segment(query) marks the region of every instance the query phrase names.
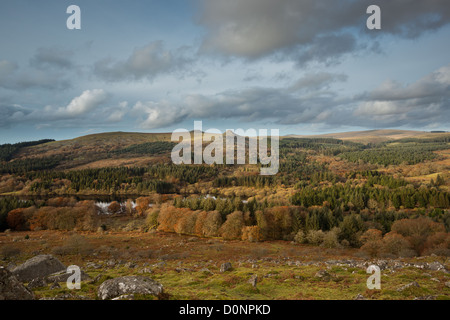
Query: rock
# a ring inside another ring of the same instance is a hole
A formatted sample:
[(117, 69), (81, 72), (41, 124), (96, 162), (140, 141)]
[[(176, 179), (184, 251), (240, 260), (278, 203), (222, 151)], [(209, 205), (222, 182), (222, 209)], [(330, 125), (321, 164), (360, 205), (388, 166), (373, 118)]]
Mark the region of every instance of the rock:
[(444, 265), (439, 262), (432, 262), (427, 264), (427, 269), (434, 271), (447, 271)]
[(61, 294), (54, 297), (45, 297), (38, 299), (41, 300), (89, 300), (86, 296), (70, 294), (71, 293), (63, 293), (65, 294)]
[(412, 282), (401, 287), (396, 290), (399, 291), (403, 291), (409, 288), (414, 287), (420, 288), (420, 285), (415, 281)]
[(126, 263), (125, 263), (124, 267), (132, 269), (137, 267), (136, 263), (132, 262), (128, 262)]
[(47, 286), (47, 281), (43, 278), (36, 278), (32, 280), (27, 284), (28, 289), (32, 290), (36, 288), (39, 288)]
[(45, 277), (59, 271), (66, 270), (66, 268), (58, 259), (51, 255), (38, 255), (28, 260), (24, 263), (15, 268), (12, 272), (17, 278), (20, 282), (28, 282), (36, 278)]
[(248, 282), (255, 288), (256, 288), (257, 284), (258, 278), (257, 274), (253, 274), (255, 275), (252, 275)]
[(8, 270), (6, 268), (0, 267), (0, 300), (31, 300), (35, 299), (34, 293), (28, 289)]
[(115, 261), (111, 259), (112, 260), (110, 260), (106, 262), (106, 266), (110, 268), (114, 268), (116, 264), (116, 261)]
[[(48, 276), (47, 279), (50, 282), (66, 282), (71, 275), (73, 275), (73, 272), (67, 273), (67, 271), (65, 270), (55, 273), (54, 273)], [(81, 270), (81, 281), (91, 280), (90, 276), (85, 273), (85, 272)]]
[(414, 300), (436, 300), (436, 296), (428, 295), (427, 296), (423, 296), (414, 298)]
[(111, 299), (114, 300), (133, 300), (135, 299), (134, 294), (130, 294), (126, 295), (122, 295), (118, 297)]
[(152, 269), (150, 268), (144, 268), (138, 271), (138, 272), (142, 274), (143, 273), (153, 273)]
[(184, 268), (178, 267), (174, 270), (179, 273), (189, 272), (192, 272), (193, 270), (188, 268)]
[(100, 269), (103, 267), (100, 265), (92, 262), (88, 262), (87, 264), (86, 262), (86, 268), (93, 269)]
[(227, 263), (223, 263), (220, 268), (220, 272), (223, 272), (221, 273), (226, 272), (232, 270), (232, 264), (229, 262), (225, 262)]
[(315, 277), (320, 279), (324, 281), (330, 281), (331, 279), (331, 275), (325, 270), (319, 270), (315, 275)]
[(162, 261), (160, 262), (159, 262), (153, 265), (153, 267), (160, 268), (164, 268), (166, 265), (167, 264), (163, 261)]
[(203, 268), (199, 271), (206, 275), (213, 275), (213, 272), (211, 271), (207, 268)]
[(103, 274), (98, 274), (94, 279), (89, 282), (91, 284), (95, 284), (99, 282), (103, 276)]
[(58, 282), (54, 282), (50, 287), (51, 290), (58, 289), (62, 288), (61, 287), (59, 283)]
[(353, 300), (367, 300), (362, 294), (358, 294)]
[(11, 271), (18, 266), (14, 263), (12, 262), (11, 262), (9, 263), (8, 264), (6, 268), (10, 271)]
[(446, 281), (448, 282), (445, 282), (445, 287), (446, 285), (449, 289), (450, 287), (450, 281)]
[(98, 295), (102, 300), (111, 299), (127, 294), (134, 294), (153, 295), (159, 297), (163, 294), (163, 286), (159, 283), (148, 277), (140, 276), (126, 276), (108, 280), (102, 283), (98, 290)]

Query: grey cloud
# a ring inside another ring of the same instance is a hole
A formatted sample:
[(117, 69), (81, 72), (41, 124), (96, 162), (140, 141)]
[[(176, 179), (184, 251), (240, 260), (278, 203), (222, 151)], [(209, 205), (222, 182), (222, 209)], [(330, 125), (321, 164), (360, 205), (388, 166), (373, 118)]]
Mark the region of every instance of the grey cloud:
[(3, 60), (1, 61), (0, 62), (0, 79), (9, 75), (16, 71), (18, 68), (17, 64), (13, 62), (7, 60)]
[(240, 90), (227, 91), (214, 95), (192, 94), (185, 97), (181, 103), (173, 103), (165, 101), (159, 103), (155, 102), (138, 102), (132, 110), (143, 128), (160, 128), (178, 123), (188, 119), (232, 119), (249, 122), (265, 120), (280, 124), (287, 124), (324, 121), (331, 115), (327, 110), (330, 106), (342, 104), (335, 93), (321, 90), (326, 85), (337, 79), (342, 80), (340, 76), (322, 75), (322, 79), (318, 80), (311, 76), (311, 80), (315, 82), (308, 87), (306, 77), (299, 82), (304, 84), (305, 91), (279, 88), (265, 88), (259, 87)]
[(52, 72), (36, 69), (21, 70), (16, 63), (4, 60), (0, 62), (0, 87), (13, 90), (23, 90), (31, 88), (58, 89), (65, 89), (70, 87), (70, 81), (66, 79), (62, 73), (58, 72)]
[(165, 49), (162, 41), (156, 41), (140, 48), (136, 48), (127, 60), (115, 62), (109, 58), (101, 60), (95, 63), (94, 70), (95, 74), (100, 77), (109, 81), (138, 80), (146, 78), (151, 79), (159, 75), (176, 71), (183, 69), (191, 60), (184, 55), (188, 48), (181, 48), (175, 51), (170, 51)]
[[(200, 0), (202, 11), (197, 20), (199, 24), (205, 26), (206, 34), (201, 48), (202, 52), (214, 52), (229, 56), (242, 57), (248, 59), (255, 59), (280, 53), (292, 59), (297, 57), (301, 64), (311, 61), (328, 62), (334, 57), (365, 47), (364, 44), (356, 43), (356, 39), (347, 32), (351, 31), (354, 34), (365, 35), (369, 32), (366, 28), (366, 10), (369, 5), (380, 5), (382, 12), (382, 31), (369, 33), (372, 41), (377, 35), (391, 34), (402, 37), (417, 37), (424, 33), (442, 27), (450, 22), (450, 5), (447, 0), (422, 1), (406, 0), (377, 1), (371, 0), (363, 0), (359, 1), (347, 0), (342, 1), (328, 0), (321, 1), (311, 0), (300, 1), (296, 0), (227, 0)], [(366, 41), (361, 36), (357, 42)], [(297, 50), (298, 55), (291, 55)]]
[(390, 80), (386, 81), (380, 86), (373, 91), (359, 97), (361, 100), (354, 112), (353, 116), (361, 122), (366, 124), (383, 122), (385, 126), (397, 126), (406, 124), (413, 125), (424, 125), (428, 123), (439, 123), (446, 124), (450, 123), (450, 64), (437, 70), (409, 85), (405, 86)]
[(297, 64), (299, 66), (303, 66), (311, 61), (315, 61), (329, 65), (336, 64), (340, 61), (338, 59), (343, 55), (354, 51), (357, 47), (357, 42), (355, 37), (348, 33), (346, 34), (336, 35), (334, 34), (319, 36), (315, 38), (312, 42), (294, 50), (290, 55)]
[(362, 126), (378, 128), (409, 126), (425, 127), (431, 123), (446, 126), (450, 121), (450, 66), (446, 66), (405, 87), (392, 81), (387, 81), (371, 92), (353, 97), (340, 96), (331, 86), (335, 82), (347, 81), (346, 75), (325, 73), (307, 74), (286, 88), (269, 88), (259, 87), (226, 91), (213, 95), (194, 94), (188, 95), (179, 103), (159, 102), (138, 103), (134, 108), (135, 116), (139, 117), (142, 128), (160, 128), (172, 125), (188, 119), (224, 119), (248, 122), (265, 121), (282, 125), (307, 124), (318, 124), (328, 126)]
[(296, 81), (288, 90), (291, 91), (315, 91), (320, 89), (329, 87), (332, 83), (339, 82), (343, 82), (347, 80), (348, 76), (344, 74), (334, 74), (326, 72), (320, 72), (314, 73), (307, 74), (303, 77)]
[(0, 104), (0, 128), (3, 127), (8, 127), (12, 124), (19, 121), (31, 113), (32, 113), (32, 110), (23, 107), (19, 105), (8, 105)]
[(47, 70), (49, 68), (65, 69), (69, 69), (73, 67), (73, 62), (71, 61), (71, 57), (73, 54), (73, 52), (56, 48), (38, 48), (34, 56), (30, 60), (30, 65), (36, 68)]

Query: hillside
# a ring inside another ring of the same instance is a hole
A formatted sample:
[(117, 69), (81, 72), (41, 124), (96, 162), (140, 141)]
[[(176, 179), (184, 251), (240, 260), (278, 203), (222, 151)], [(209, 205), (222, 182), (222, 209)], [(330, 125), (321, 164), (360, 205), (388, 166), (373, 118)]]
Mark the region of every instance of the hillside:
[(379, 143), (387, 141), (403, 139), (410, 138), (420, 138), (418, 139), (432, 138), (446, 136), (450, 136), (450, 132), (442, 133), (433, 133), (422, 131), (403, 130), (387, 129), (377, 130), (358, 131), (337, 133), (333, 133), (318, 135), (290, 135), (285, 137), (300, 138), (331, 138), (362, 143), (366, 144), (369, 143)]

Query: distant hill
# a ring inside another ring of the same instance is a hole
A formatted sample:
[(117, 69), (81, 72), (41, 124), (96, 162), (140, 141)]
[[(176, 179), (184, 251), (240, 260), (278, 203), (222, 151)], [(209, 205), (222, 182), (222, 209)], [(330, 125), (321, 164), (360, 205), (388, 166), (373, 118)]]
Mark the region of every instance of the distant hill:
[[(144, 133), (122, 132), (110, 132), (106, 133), (92, 134), (68, 140), (53, 141), (36, 145), (21, 148), (14, 155), (15, 159), (50, 157), (57, 157), (59, 162), (58, 168), (72, 168), (101, 167), (123, 165), (146, 165), (153, 161), (165, 162), (170, 161), (170, 145), (158, 144), (162, 142), (170, 142), (172, 133)], [(280, 138), (332, 138), (363, 143), (377, 143), (407, 138), (426, 138), (450, 136), (450, 133), (435, 133), (419, 131), (401, 130), (370, 130), (362, 131), (324, 134), (320, 135), (287, 135)], [(135, 150), (164, 150), (156, 154), (137, 152)], [(204, 141), (211, 141), (209, 134), (204, 133)], [(194, 137), (193, 130), (190, 137)]]
[(131, 145), (149, 142), (162, 141), (170, 141), (171, 137), (171, 133), (141, 133), (119, 132), (109, 132), (107, 133), (92, 134), (72, 139), (56, 141), (39, 145), (37, 146), (23, 149), (20, 155), (23, 156), (31, 156), (35, 154), (39, 154), (39, 156), (46, 156), (56, 154), (63, 154), (77, 151), (78, 153), (89, 152), (96, 150), (100, 152), (111, 151), (126, 147)]
[(403, 139), (408, 138), (429, 138), (445, 136), (450, 136), (450, 132), (431, 132), (419, 131), (405, 130), (385, 129), (380, 130), (375, 130), (359, 131), (338, 133), (334, 133), (318, 135), (289, 135), (284, 137), (305, 138), (332, 138), (351, 141), (355, 142), (366, 143), (377, 143), (387, 141)]

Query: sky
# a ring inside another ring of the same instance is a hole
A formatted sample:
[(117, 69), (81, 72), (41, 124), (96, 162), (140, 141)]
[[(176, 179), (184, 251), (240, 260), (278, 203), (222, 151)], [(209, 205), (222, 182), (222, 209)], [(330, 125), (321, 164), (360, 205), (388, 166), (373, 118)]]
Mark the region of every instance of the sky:
[[(203, 129), (279, 129), (281, 134), (313, 134), (386, 128), (431, 131), (439, 130), (450, 131), (450, 2), (446, 0), (322, 0), (127, 0), (1, 0), (0, 5), (0, 144), (49, 138), (63, 140), (94, 133), (117, 131), (136, 132), (170, 132), (179, 128), (193, 129), (194, 121), (203, 120)], [(370, 5), (378, 5), (381, 10), (381, 30), (369, 30), (365, 24), (370, 15), (365, 12)], [(81, 30), (68, 30), (66, 22), (71, 15), (65, 12), (70, 5), (78, 5), (81, 11)]]

